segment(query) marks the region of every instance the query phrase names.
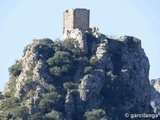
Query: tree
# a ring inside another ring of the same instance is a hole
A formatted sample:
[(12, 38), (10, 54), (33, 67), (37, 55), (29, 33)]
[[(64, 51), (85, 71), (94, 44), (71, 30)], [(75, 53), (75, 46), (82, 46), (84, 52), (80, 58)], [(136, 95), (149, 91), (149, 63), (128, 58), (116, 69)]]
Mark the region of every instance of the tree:
[(90, 65), (89, 67), (85, 67), (84, 72), (85, 73), (90, 73), (92, 69), (92, 67)]
[(28, 120), (28, 114), (29, 116), (28, 109), (28, 108), (24, 106), (20, 106), (22, 107), (18, 107), (17, 110), (16, 108), (13, 114), (15, 117), (19, 117), (23, 119), (24, 120)]
[(60, 66), (66, 63), (70, 63), (71, 61), (70, 62), (71, 58), (71, 55), (67, 52), (57, 51), (51, 59), (50, 57), (47, 61), (47, 63), (51, 66), (55, 65)]
[(77, 87), (77, 85), (75, 83), (71, 82), (65, 82), (63, 85), (64, 89), (67, 89), (65, 90), (70, 89), (76, 89)]
[(43, 117), (46, 117), (41, 114), (42, 113), (36, 113), (32, 115), (30, 115), (29, 120), (45, 120), (45, 118)]
[(57, 111), (57, 109), (61, 109), (61, 102), (62, 104), (61, 99), (61, 95), (60, 95), (56, 92), (52, 92), (50, 93), (44, 94), (43, 97), (39, 103), (38, 107), (39, 105), (39, 107), (42, 111), (43, 112), (48, 112), (52, 110), (54, 107)]
[(62, 42), (62, 46), (67, 50), (73, 53), (73, 54), (77, 54), (77, 49), (76, 49), (74, 44), (72, 43), (76, 40), (72, 39), (66, 39)]
[(73, 64), (72, 61), (72, 55), (71, 57), (70, 53), (67, 52), (57, 51), (53, 57), (48, 59), (47, 62), (50, 67), (50, 73), (58, 77), (61, 77), (63, 73), (67, 73), (71, 71), (72, 69)]
[(93, 109), (90, 111), (85, 112), (85, 115), (84, 115), (86, 119), (87, 120), (107, 120), (106, 116), (106, 112), (105, 111), (101, 109), (96, 109), (98, 110), (95, 109)]
[(17, 76), (20, 75), (22, 68), (22, 61), (20, 61), (16, 60), (16, 63), (9, 68), (9, 73), (15, 75), (13, 76)]
[(60, 67), (55, 66), (55, 67), (50, 68), (50, 73), (56, 76), (61, 77), (62, 71)]
[(45, 117), (49, 120), (63, 120), (63, 114), (54, 110), (51, 111), (51, 112), (45, 115)]

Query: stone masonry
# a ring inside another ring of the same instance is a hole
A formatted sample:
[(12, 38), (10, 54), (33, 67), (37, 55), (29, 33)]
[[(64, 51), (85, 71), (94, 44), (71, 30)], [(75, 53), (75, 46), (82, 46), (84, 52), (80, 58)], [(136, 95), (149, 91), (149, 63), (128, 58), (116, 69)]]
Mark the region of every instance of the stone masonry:
[(70, 31), (77, 28), (83, 31), (85, 31), (89, 29), (90, 10), (84, 9), (68, 9), (70, 10), (66, 10), (63, 14), (63, 34), (68, 32), (69, 31)]

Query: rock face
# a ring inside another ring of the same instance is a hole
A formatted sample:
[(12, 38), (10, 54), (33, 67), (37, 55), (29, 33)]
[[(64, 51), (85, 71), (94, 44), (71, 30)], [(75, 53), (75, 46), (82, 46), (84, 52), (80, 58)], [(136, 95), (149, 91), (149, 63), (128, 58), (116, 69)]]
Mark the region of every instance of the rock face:
[[(23, 58), (16, 64), (22, 63), (21, 70), (16, 75), (12, 73), (11, 78), (5, 88), (6, 88), (3, 92), (4, 96), (12, 91), (14, 97), (18, 98), (19, 102), (28, 108), (30, 116), (36, 113), (40, 113), (46, 117), (51, 113), (57, 114), (68, 120), (86, 120), (90, 113), (94, 119), (101, 119), (102, 117), (96, 115), (100, 113), (94, 113), (93, 111), (103, 112), (103, 119), (116, 120), (114, 119), (121, 120), (127, 119), (124, 116), (125, 113), (150, 113), (150, 85), (148, 77), (149, 73), (149, 62), (141, 46), (141, 41), (135, 37), (127, 36), (120, 37), (119, 39), (109, 39), (103, 34), (91, 32), (83, 32), (77, 29), (75, 29), (64, 38), (71, 41), (74, 47), (77, 52), (72, 52), (62, 44), (67, 41), (65, 40), (59, 43), (53, 42), (49, 39), (36, 40), (25, 48)], [(48, 109), (44, 108), (42, 103), (46, 100), (48, 103), (45, 105), (49, 104)], [(10, 86), (15, 83), (15, 88)], [(57, 104), (63, 107), (56, 107)]]
[(74, 44), (75, 48), (85, 53), (89, 52), (88, 51), (87, 43), (86, 34), (82, 31), (78, 29), (74, 29), (74, 30), (69, 31), (65, 34), (63, 36), (64, 39), (73, 39), (73, 41), (72, 41)]
[[(133, 111), (136, 113), (143, 113), (144, 111), (149, 114), (150, 94), (150, 88), (148, 76), (149, 70), (149, 63), (147, 58), (141, 46), (141, 41), (136, 38), (127, 36), (121, 38), (117, 40), (113, 40), (105, 38), (102, 34), (98, 36), (97, 40), (104, 39), (98, 45), (96, 50), (93, 54), (95, 55), (98, 60), (97, 68), (90, 75), (86, 75), (81, 79), (81, 83), (79, 89), (80, 95), (80, 99), (85, 103), (85, 107), (81, 107), (84, 109), (102, 108), (102, 105), (106, 106), (104, 109), (108, 112), (112, 111), (116, 118), (116, 112), (123, 116), (126, 111)], [(94, 42), (92, 43), (88, 43), (92, 46), (96, 46)]]
[[(22, 62), (22, 68), (23, 68), (21, 72), (18, 76), (15, 81), (16, 83), (14, 87), (15, 87), (13, 96), (18, 98), (20, 100), (27, 94), (25, 89), (31, 89), (31, 91), (28, 90), (29, 92), (27, 96), (28, 98), (26, 101), (25, 105), (29, 107), (31, 113), (36, 113), (31, 111), (36, 111), (38, 110), (37, 105), (37, 103), (39, 103), (41, 96), (45, 91), (45, 87), (48, 85), (47, 82), (52, 79), (51, 78), (48, 74), (46, 70), (47, 70), (47, 66), (45, 62), (45, 58), (42, 58), (42, 56), (36, 52), (36, 47), (40, 45), (48, 44), (52, 44), (53, 42), (52, 40), (48, 39), (41, 39), (39, 40), (34, 40), (34, 42), (26, 47), (24, 51), (24, 53), (20, 62)], [(10, 80), (8, 84), (6, 84), (5, 88), (9, 88), (3, 91), (3, 94), (6, 94), (7, 92), (11, 92), (10, 85), (9, 83), (12, 83), (12, 78), (14, 78), (12, 74)], [(30, 95), (32, 91), (36, 92), (33, 94), (35, 94), (34, 96)], [(28, 86), (26, 86), (26, 84), (31, 84)], [(33, 103), (36, 106), (32, 106)]]
[(160, 113), (160, 79), (152, 79), (150, 83), (151, 85), (151, 105), (154, 111), (154, 113)]

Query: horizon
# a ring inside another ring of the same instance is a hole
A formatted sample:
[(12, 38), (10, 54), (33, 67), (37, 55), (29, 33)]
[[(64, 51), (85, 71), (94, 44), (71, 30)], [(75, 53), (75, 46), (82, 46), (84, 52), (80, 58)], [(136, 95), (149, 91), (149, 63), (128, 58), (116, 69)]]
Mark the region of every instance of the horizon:
[(2, 0), (0, 2), (0, 37), (2, 41), (2, 46), (0, 50), (2, 56), (1, 59), (2, 63), (0, 68), (1, 74), (0, 80), (1, 82), (0, 87), (0, 91), (4, 90), (4, 85), (9, 79), (9, 75), (8, 68), (13, 64), (16, 59), (20, 59), (23, 53), (23, 48), (33, 41), (33, 39), (48, 38), (54, 40), (58, 38), (62, 39), (62, 35), (63, 15), (62, 17), (64, 11), (71, 8), (85, 8), (90, 10), (90, 27), (98, 27), (100, 32), (104, 34), (111, 35), (119, 37), (124, 35), (137, 37), (141, 40), (142, 46), (149, 60), (150, 64), (150, 79), (156, 79), (160, 78), (160, 68), (159, 70), (160, 62), (160, 53), (159, 55), (160, 47), (159, 49), (160, 41), (160, 37), (159, 33), (160, 29), (160, 22), (159, 24), (160, 16), (159, 9), (160, 1), (149, 1), (141, 0), (143, 1), (133, 0), (129, 1), (125, 0), (119, 1), (111, 0), (103, 1), (105, 0), (97, 1), (93, 0), (92, 3), (84, 0), (80, 1), (63, 1), (61, 0), (55, 3), (51, 0), (46, 2), (41, 0), (26, 1), (14, 0), (16, 1)]

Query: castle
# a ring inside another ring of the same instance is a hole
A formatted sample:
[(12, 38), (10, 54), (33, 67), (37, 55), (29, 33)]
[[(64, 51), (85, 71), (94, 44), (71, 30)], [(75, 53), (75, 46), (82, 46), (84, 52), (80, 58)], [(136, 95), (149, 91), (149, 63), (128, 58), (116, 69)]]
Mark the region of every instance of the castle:
[(90, 19), (90, 10), (84, 9), (70, 9), (65, 11), (64, 10), (63, 17), (63, 34), (67, 33), (67, 32), (77, 28), (83, 31), (85, 31), (89, 29)]

